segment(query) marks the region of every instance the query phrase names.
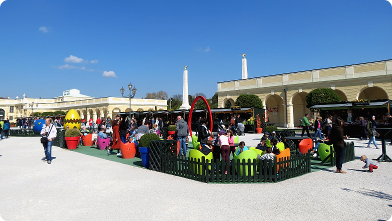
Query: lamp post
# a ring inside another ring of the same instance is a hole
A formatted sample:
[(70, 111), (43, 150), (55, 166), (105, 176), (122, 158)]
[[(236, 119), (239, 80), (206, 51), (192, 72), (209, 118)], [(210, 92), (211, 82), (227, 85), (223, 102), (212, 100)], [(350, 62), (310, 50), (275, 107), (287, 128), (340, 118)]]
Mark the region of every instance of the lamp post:
[(130, 101), (129, 106), (130, 107), (129, 114), (129, 124), (131, 119), (132, 119), (131, 114), (131, 99), (134, 98), (135, 94), (136, 94), (136, 90), (137, 90), (135, 86), (134, 86), (130, 83), (128, 86), (129, 94), (128, 96), (124, 96), (124, 91), (126, 90), (122, 87), (120, 90), (121, 93), (123, 97), (128, 97), (129, 99), (129, 103)]
[[(32, 114), (32, 117), (34, 117), (33, 114), (34, 106), (34, 102), (30, 103), (32, 104), (28, 104), (29, 108), (30, 106), (32, 110), (31, 116)], [(38, 104), (35, 105), (38, 107)]]

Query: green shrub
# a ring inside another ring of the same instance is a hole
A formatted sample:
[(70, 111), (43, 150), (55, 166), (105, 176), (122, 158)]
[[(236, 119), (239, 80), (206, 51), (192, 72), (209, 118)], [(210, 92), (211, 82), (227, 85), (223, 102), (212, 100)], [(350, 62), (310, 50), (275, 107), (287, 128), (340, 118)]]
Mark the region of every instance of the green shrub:
[(80, 136), (80, 132), (77, 128), (74, 128), (66, 130), (65, 135), (65, 137), (76, 137)]
[(265, 132), (267, 132), (271, 134), (273, 131), (277, 131), (277, 127), (275, 126), (268, 126), (265, 128)]
[(176, 131), (176, 125), (169, 125), (168, 127), (168, 131)]
[(154, 140), (160, 140), (159, 136), (155, 133), (147, 133), (149, 134), (145, 134), (140, 138), (139, 142), (139, 146), (142, 147), (150, 147), (150, 142)]

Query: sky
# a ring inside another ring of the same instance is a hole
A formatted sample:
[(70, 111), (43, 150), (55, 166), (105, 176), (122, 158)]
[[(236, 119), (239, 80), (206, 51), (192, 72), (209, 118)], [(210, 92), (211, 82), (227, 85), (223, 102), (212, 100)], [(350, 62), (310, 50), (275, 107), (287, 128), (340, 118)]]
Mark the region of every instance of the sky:
[(14, 100), (18, 96), (51, 98), (61, 96), (63, 91), (76, 88), (86, 95), (96, 97), (121, 96), (120, 89), (127, 86), (130, 82), (137, 87), (136, 98), (141, 98), (152, 92), (166, 91), (170, 97), (175, 94), (182, 94), (182, 83), (184, 66), (188, 66), (189, 94), (204, 93), (209, 99), (217, 90), (217, 82), (241, 79), (242, 73), (242, 54), (247, 53), (248, 72), (249, 78), (307, 70), (392, 59), (392, 6), (387, 0), (331, 0), (327, 1), (299, 0), (284, 1), (280, 0), (247, 0), (243, 1), (221, 0), (145, 0), (141, 1), (121, 0), (112, 1), (92, 0), (7, 0), (0, 5), (0, 97), (9, 97)]

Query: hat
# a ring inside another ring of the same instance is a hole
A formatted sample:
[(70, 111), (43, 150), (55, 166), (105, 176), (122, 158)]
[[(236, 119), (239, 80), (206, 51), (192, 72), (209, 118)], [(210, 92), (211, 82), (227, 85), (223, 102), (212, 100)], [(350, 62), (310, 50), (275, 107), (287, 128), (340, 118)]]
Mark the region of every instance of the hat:
[(226, 131), (222, 130), (218, 133), (221, 135), (225, 134), (225, 132)]
[(269, 133), (267, 132), (265, 132), (264, 135), (269, 135)]
[(274, 132), (273, 130), (272, 133), (276, 134), (275, 130)]

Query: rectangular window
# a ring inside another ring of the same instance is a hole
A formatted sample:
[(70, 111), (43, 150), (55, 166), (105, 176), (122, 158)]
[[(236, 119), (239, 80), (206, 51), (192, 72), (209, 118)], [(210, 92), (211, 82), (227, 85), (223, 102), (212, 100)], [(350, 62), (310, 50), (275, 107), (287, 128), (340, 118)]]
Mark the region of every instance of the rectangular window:
[(12, 121), (13, 120), (13, 116), (9, 116), (9, 120)]
[(14, 106), (10, 106), (10, 113), (14, 113)]

